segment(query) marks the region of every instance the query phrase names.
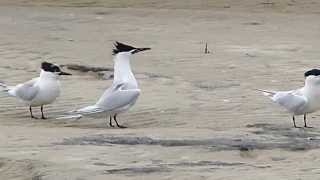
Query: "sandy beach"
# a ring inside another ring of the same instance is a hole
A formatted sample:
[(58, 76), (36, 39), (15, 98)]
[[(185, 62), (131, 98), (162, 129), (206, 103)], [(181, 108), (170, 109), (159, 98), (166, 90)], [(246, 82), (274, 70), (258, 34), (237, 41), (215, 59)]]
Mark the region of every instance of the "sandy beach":
[[(292, 0), (246, 0), (242, 1), (214, 0), (201, 0), (151, 1), (81, 0), (77, 1), (65, 0), (54, 1), (46, 0), (1, 0), (0, 6), (0, 81), (13, 85), (38, 76), (41, 62), (48, 61), (63, 65), (65, 71), (71, 72), (74, 76), (61, 78), (62, 94), (56, 102), (45, 107), (46, 120), (31, 119), (27, 108), (4, 93), (0, 93), (0, 180), (117, 180), (130, 179), (134, 180), (149, 179), (173, 180), (216, 179), (223, 180), (244, 179), (277, 180), (320, 179), (320, 112), (310, 114), (308, 123), (314, 128), (293, 128), (291, 118), (287, 112), (253, 89), (289, 90), (303, 86), (305, 70), (319, 68), (320, 2), (313, 0), (298, 1)], [(54, 119), (67, 111), (93, 104), (112, 83), (112, 71), (100, 72), (85, 72), (69, 69), (69, 64), (93, 67), (113, 68), (112, 49), (115, 41), (153, 49), (133, 56), (131, 64), (142, 92), (136, 104), (130, 111), (119, 116), (118, 121), (129, 128), (125, 129), (110, 128), (105, 115), (66, 120)], [(297, 126), (303, 126), (303, 117), (297, 117)], [(35, 115), (40, 116), (40, 108), (34, 108)], [(207, 42), (210, 53), (203, 53)]]

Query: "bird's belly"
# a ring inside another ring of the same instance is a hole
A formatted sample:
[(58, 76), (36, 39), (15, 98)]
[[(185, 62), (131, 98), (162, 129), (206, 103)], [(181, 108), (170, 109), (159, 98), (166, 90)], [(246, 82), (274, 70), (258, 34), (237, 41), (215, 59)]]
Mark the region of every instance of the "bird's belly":
[(319, 110), (320, 108), (320, 106), (310, 106), (306, 109), (306, 113), (312, 113)]
[(312, 113), (316, 111), (320, 110), (320, 100), (319, 98), (315, 98), (311, 100), (309, 100), (307, 108), (305, 109), (305, 113)]
[(40, 89), (38, 94), (36, 96), (30, 103), (31, 106), (39, 106), (49, 104), (55, 101), (56, 99), (60, 94), (60, 88), (58, 86), (54, 86), (52, 87), (48, 87)]

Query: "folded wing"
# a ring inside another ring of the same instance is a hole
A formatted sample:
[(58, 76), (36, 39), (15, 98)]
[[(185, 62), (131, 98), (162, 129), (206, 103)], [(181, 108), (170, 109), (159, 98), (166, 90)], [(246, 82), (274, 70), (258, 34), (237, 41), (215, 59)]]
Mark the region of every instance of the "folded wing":
[(126, 85), (127, 84), (124, 83), (120, 84), (114, 85), (107, 90), (105, 92), (101, 97), (95, 105), (101, 108), (105, 110), (103, 111), (113, 111), (120, 108), (124, 107), (131, 104), (132, 103), (134, 103), (140, 94), (140, 89), (126, 89)]
[(17, 86), (11, 87), (7, 87), (9, 88), (8, 93), (13, 96), (15, 96), (24, 101), (29, 101), (33, 100), (35, 96), (36, 96), (39, 91), (39, 87), (35, 86), (35, 82), (36, 83), (38, 79), (36, 78), (22, 84), (18, 84)]
[(291, 91), (287, 92), (277, 92), (272, 98), (272, 100), (285, 107), (288, 111), (296, 113), (300, 113), (305, 108), (307, 103), (307, 99), (305, 97), (295, 93), (294, 91)]
[(261, 91), (275, 102), (286, 108), (290, 112), (298, 114), (303, 111), (307, 104), (307, 98), (303, 96), (299, 93), (299, 90), (291, 91), (276, 91), (258, 90)]
[(117, 84), (119, 85), (114, 85), (105, 91), (98, 101), (95, 105), (88, 106), (71, 112), (70, 111), (69, 115), (60, 117), (58, 119), (80, 118), (83, 115), (87, 115), (105, 112), (111, 112), (127, 106), (135, 102), (138, 97), (140, 93), (140, 89), (123, 89), (126, 88), (126, 84)]

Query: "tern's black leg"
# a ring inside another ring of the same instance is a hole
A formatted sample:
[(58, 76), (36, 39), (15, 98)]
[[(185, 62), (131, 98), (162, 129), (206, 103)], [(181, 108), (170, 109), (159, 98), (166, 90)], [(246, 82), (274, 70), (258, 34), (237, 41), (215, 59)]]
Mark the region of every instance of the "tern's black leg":
[(48, 119), (44, 116), (43, 109), (43, 104), (41, 107), (42, 118), (41, 116), (42, 119)]
[(31, 117), (31, 118), (38, 119), (37, 117), (33, 116), (32, 109), (31, 105), (30, 107), (29, 105), (29, 109)]
[(110, 127), (114, 127), (114, 125), (112, 123), (112, 116), (110, 116), (107, 114), (107, 118), (109, 116), (109, 123)]
[(295, 128), (297, 128), (295, 121), (295, 117), (294, 116), (292, 117), (293, 123)]
[(304, 127), (307, 128), (312, 128), (308, 126), (307, 125), (307, 121), (306, 123), (307, 119), (306, 116), (308, 115), (304, 114)]
[(127, 127), (119, 125), (116, 119), (117, 114), (115, 114), (114, 117), (114, 119), (116, 123), (119, 128), (127, 128)]

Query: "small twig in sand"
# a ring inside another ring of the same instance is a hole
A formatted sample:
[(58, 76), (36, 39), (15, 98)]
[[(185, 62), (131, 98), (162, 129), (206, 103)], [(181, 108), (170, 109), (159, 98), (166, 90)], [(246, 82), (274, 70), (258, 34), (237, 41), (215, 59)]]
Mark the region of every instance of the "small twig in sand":
[(206, 42), (206, 44), (204, 53), (207, 54), (211, 53), (210, 52), (208, 49), (208, 46)]

